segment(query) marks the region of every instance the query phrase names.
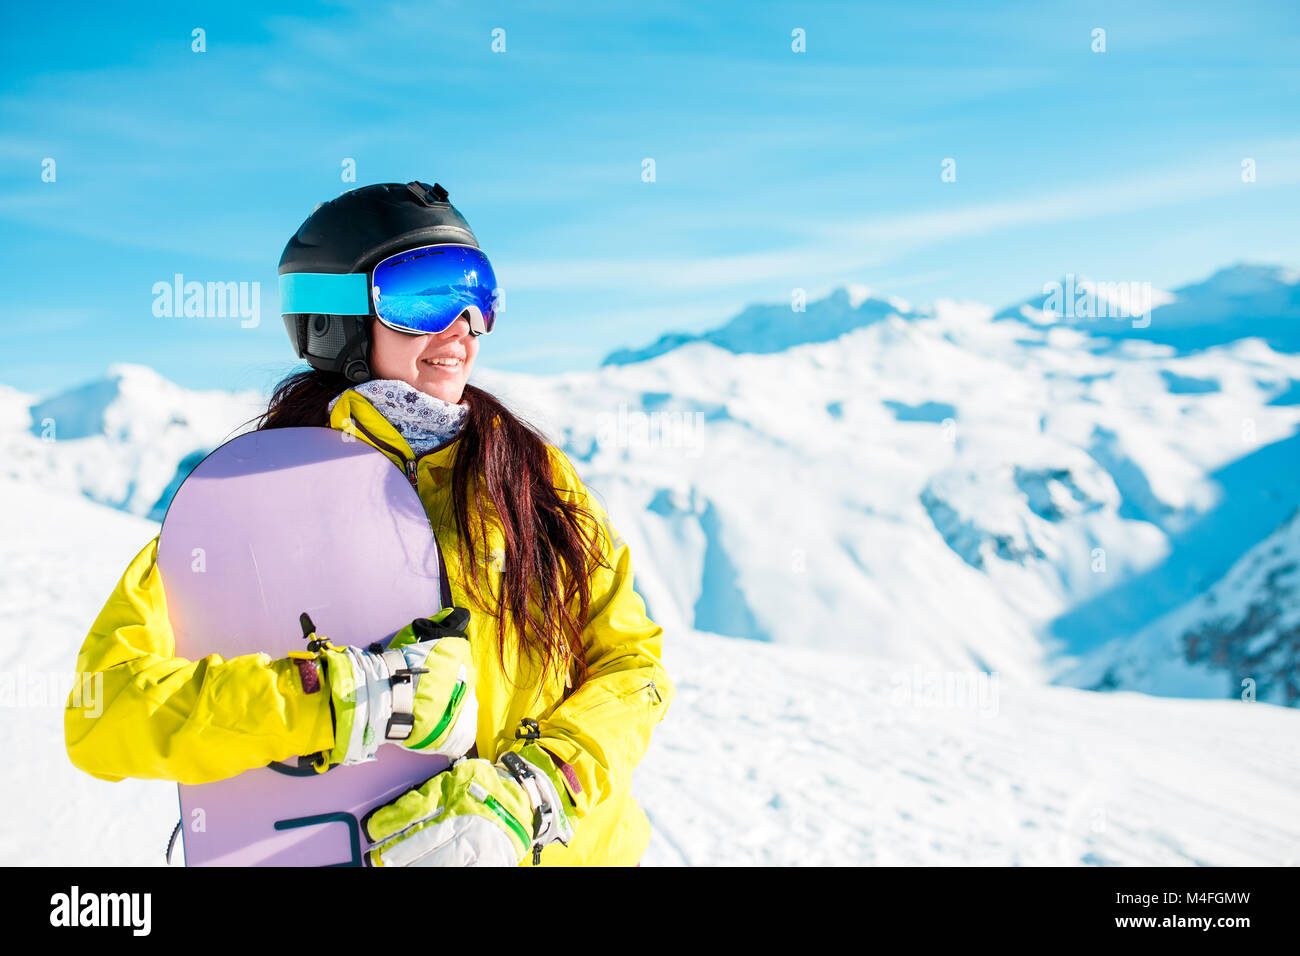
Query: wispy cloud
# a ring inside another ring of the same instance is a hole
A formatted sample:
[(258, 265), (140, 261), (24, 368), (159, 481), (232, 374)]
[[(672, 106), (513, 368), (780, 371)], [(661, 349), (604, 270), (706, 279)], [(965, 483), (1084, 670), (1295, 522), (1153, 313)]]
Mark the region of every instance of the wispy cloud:
[(938, 243), (989, 236), (1012, 228), (1055, 225), (1084, 219), (1125, 216), (1169, 205), (1193, 202), (1242, 190), (1293, 186), (1300, 182), (1299, 139), (1270, 143), (1266, 150), (1279, 160), (1258, 183), (1242, 184), (1239, 168), (1213, 158), (1184, 168), (1150, 170), (1126, 179), (1077, 185), (1018, 198), (921, 212), (837, 222), (811, 221), (805, 230), (811, 241), (794, 243), (778, 249), (728, 255), (544, 260), (512, 263), (508, 273), (518, 289), (558, 289), (576, 285), (614, 289), (658, 284), (665, 296), (783, 278), (796, 283), (829, 277), (842, 277), (896, 260), (903, 255)]

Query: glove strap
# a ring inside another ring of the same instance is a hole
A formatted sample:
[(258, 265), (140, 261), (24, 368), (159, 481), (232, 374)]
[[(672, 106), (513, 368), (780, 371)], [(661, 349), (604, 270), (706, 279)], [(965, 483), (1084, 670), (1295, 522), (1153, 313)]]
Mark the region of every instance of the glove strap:
[(414, 730), (415, 682), (424, 669), (410, 666), (402, 650), (380, 650), (375, 646), (368, 650), (350, 646), (339, 648), (353, 669), (355, 704), (352, 732), (343, 763), (348, 764), (368, 761), (374, 758), (381, 744), (387, 741), (405, 741)]
[(415, 676), (424, 671), (408, 669), (405, 655), (399, 650), (386, 650), (380, 655), (387, 669), (391, 688), (390, 714), (385, 729), (385, 741), (402, 741), (408, 739), (413, 731), (414, 725)]
[(574, 835), (573, 823), (567, 812), (563, 787), (538, 761), (545, 761), (547, 766), (551, 766), (553, 762), (545, 751), (530, 745), (540, 751), (535, 758), (513, 751), (504, 752), (499, 760), (502, 776), (511, 775), (527, 793), (534, 810), (533, 865), (539, 865), (542, 848), (554, 842), (567, 846)]
[[(529, 764), (513, 751), (506, 751), (501, 758), (501, 763), (514, 777), (528, 795), (534, 811), (533, 832), (534, 841), (550, 829), (553, 811), (542, 790)], [(541, 844), (534, 842), (534, 864), (540, 854)]]

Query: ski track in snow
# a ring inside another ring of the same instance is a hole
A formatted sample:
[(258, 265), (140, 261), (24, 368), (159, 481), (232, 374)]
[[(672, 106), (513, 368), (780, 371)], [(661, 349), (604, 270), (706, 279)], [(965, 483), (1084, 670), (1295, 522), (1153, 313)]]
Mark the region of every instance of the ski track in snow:
[[(925, 707), (925, 673), (903, 663), (789, 645), (761, 643), (675, 628), (665, 636), (665, 662), (678, 693), (634, 777), (633, 791), (655, 828), (644, 865), (989, 864), (1300, 865), (1300, 712), (1266, 704), (1164, 699), (1129, 693), (1105, 694), (998, 679), (989, 696), (968, 706)], [(3, 478), (0, 488), (8, 505), (0, 522), (0, 675), (14, 678), (0, 696), (0, 744), (9, 766), (0, 783), (0, 800), (13, 824), (0, 832), (0, 864), (159, 865), (178, 812), (175, 785), (165, 781), (100, 782), (70, 765), (63, 745), (62, 712), (78, 647), (128, 561), (156, 532), (157, 524), (69, 494)]]

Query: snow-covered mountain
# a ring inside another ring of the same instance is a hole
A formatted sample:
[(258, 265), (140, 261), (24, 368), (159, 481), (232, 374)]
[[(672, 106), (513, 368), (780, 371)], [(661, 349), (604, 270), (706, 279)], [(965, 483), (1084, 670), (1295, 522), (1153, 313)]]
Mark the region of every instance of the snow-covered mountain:
[(1280, 527), (1240, 558), (1226, 575), (1200, 596), (1159, 618), (1133, 637), (1117, 638), (1088, 656), (1065, 677), (1075, 685), (1101, 690), (1121, 687), (1170, 696), (1242, 696), (1294, 706), (1300, 703), (1300, 509), (1296, 510)]
[(806, 304), (804, 310), (795, 312), (789, 304), (755, 304), (749, 306), (723, 326), (699, 333), (667, 333), (647, 347), (615, 350), (603, 360), (603, 365), (624, 365), (646, 360), (693, 342), (706, 342), (734, 353), (774, 353), (804, 343), (830, 341), (846, 333), (880, 321), (891, 315), (909, 317), (914, 314), (912, 306), (901, 298), (877, 296), (866, 286), (852, 285), (835, 290), (825, 298)]
[[(1300, 271), (1275, 266), (1241, 263), (1223, 269), (1204, 280), (1167, 292), (1136, 281), (1105, 281), (1086, 276), (1063, 276), (1044, 285), (1042, 291), (996, 313), (994, 319), (1027, 323), (1042, 328), (1060, 327), (1078, 329), (1101, 338), (1130, 338), (1174, 346), (1183, 354), (1248, 337), (1260, 338), (1277, 351), (1300, 352)], [(625, 365), (653, 358), (693, 342), (706, 342), (735, 353), (773, 353), (801, 344), (829, 341), (893, 315), (908, 319), (934, 316), (934, 307), (916, 307), (901, 298), (877, 295), (868, 287), (850, 284), (796, 312), (788, 303), (750, 305), (723, 326), (699, 332), (669, 332), (647, 346), (617, 349), (604, 358), (603, 365)], [(1200, 387), (1194, 379), (1186, 387)]]
[(193, 391), (174, 384), (147, 366), (114, 362), (102, 379), (41, 399), (6, 387), (0, 396), (0, 474), (84, 493), (93, 500), (137, 514), (160, 516), (168, 499), (181, 462), (197, 453), (198, 457), (245, 429), (243, 423), (266, 408), (266, 398), (255, 392)]
[[(544, 423), (609, 500), (638, 556), (638, 579), (652, 609), (667, 619), (726, 633), (1039, 677), (1112, 637), (1130, 636), (1155, 617), (1195, 597), (1245, 550), (1273, 530), (1300, 499), (1295, 478), (1300, 407), (1278, 403), (1300, 378), (1300, 360), (1249, 337), (1189, 355), (1146, 342), (1103, 342), (1074, 329), (992, 320), (982, 307), (940, 302), (930, 315), (892, 315), (828, 342), (795, 346), (775, 354), (740, 354), (695, 341), (649, 360), (539, 383), (522, 377), (494, 376), (493, 384)], [(1119, 585), (1142, 578), (1141, 592), (1119, 592)], [(791, 607), (803, 624), (787, 626)]]
[[(736, 640), (699, 631), (668, 630), (663, 658), (678, 693), (633, 779), (633, 794), (652, 820), (653, 834), (644, 865), (1099, 865), (1300, 865), (1300, 759), (1295, 748), (1300, 712), (1262, 704), (1158, 699), (1130, 693), (1100, 694), (973, 674), (922, 670), (868, 655)], [(0, 477), (0, 559), (7, 572), (0, 581), (0, 748), (7, 772), (0, 774), (0, 805), (14, 825), (0, 828), (0, 865), (158, 866), (179, 811), (175, 784), (153, 780), (101, 781), (78, 771), (65, 757), (62, 713), (78, 648), (125, 565), (158, 528), (155, 523), (56, 489)]]
[[(1045, 314), (944, 301), (922, 310), (851, 287), (793, 313), (789, 305), (753, 306), (716, 331), (612, 357), (601, 369), (545, 377), (492, 372), (490, 346), (481, 353), (475, 381), (533, 420), (570, 455), (632, 548), (639, 589), (656, 621), (675, 631), (695, 630), (1027, 681), (1085, 673), (1102, 646), (1122, 646), (1155, 621), (1196, 600), (1247, 551), (1275, 531), (1298, 504), (1300, 355), (1275, 349), (1253, 333), (1252, 317), (1285, 315), (1289, 277), (1285, 270), (1237, 267), (1178, 291), (1152, 315), (1177, 307), (1189, 316), (1231, 313), (1231, 327), (1203, 350), (1098, 334)], [(154, 517), (192, 462), (264, 408), (264, 396), (187, 393), (139, 367), (115, 366), (107, 380), (42, 401), (0, 392), (0, 430), (8, 473)], [(1262, 700), (1287, 683), (1279, 671), (1295, 658), (1211, 655), (1204, 667), (1223, 671), (1198, 691), (1219, 695), (1240, 682), (1235, 669), (1250, 660)], [(1138, 669), (1115, 667), (1102, 686), (1142, 686)], [(1172, 658), (1168, 643), (1143, 641), (1151, 668)], [(40, 437), (44, 417), (56, 422), (54, 441)]]
[(1139, 283), (1105, 283), (1085, 277), (1064, 277), (1043, 287), (1045, 291), (999, 313), (996, 318), (1027, 320), (1039, 325), (1076, 327), (1098, 336), (1130, 338), (1171, 345), (1184, 353), (1249, 337), (1258, 337), (1279, 351), (1300, 352), (1300, 271), (1277, 267), (1242, 263), (1220, 270), (1203, 281), (1178, 288), (1171, 293), (1141, 288)]

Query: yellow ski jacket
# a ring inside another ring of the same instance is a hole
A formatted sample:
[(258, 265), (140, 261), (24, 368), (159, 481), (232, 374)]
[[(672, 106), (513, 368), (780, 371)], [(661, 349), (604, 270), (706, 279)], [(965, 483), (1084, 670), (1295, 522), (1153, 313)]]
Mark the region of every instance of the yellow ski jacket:
[[(507, 618), (504, 673), (497, 652), (497, 620), (471, 599), (466, 579), (475, 573), (483, 594), (498, 595), (504, 541), (498, 524), (490, 520), (488, 540), (477, 541), (473, 567), (463, 567), (457, 554), (450, 479), (459, 439), (417, 456), (393, 425), (362, 396), (350, 389), (336, 402), (328, 425), (351, 433), (388, 455), (413, 481), (443, 551), (454, 604), (470, 609), (479, 706), (476, 743), (478, 756), (496, 762), (504, 751), (524, 746), (514, 735), (524, 717), (539, 722), (539, 744), (571, 766), (570, 790), (577, 809), (575, 836), (567, 847), (551, 843), (541, 854), (541, 865), (636, 865), (650, 839), (649, 819), (630, 794), (631, 776), (676, 693), (661, 661), (663, 630), (648, 618), (643, 600), (634, 590), (630, 551), (560, 449), (549, 446), (555, 487), (587, 508), (601, 525), (594, 529), (610, 568), (596, 567), (590, 577), (591, 604), (583, 636), (589, 677), (578, 687), (552, 670), (537, 696), (541, 667), (532, 654), (519, 654), (518, 637)], [(99, 779), (158, 778), (193, 784), (222, 779), (251, 768), (331, 748), (334, 739), (327, 694), (304, 694), (296, 666), (261, 653), (226, 659), (214, 654), (193, 662), (175, 656), (154, 537), (130, 563), (87, 636), (76, 661), (78, 674), (102, 673), (103, 688), (94, 714), (83, 709), (73, 693), (64, 711), (67, 753), (76, 766)]]

